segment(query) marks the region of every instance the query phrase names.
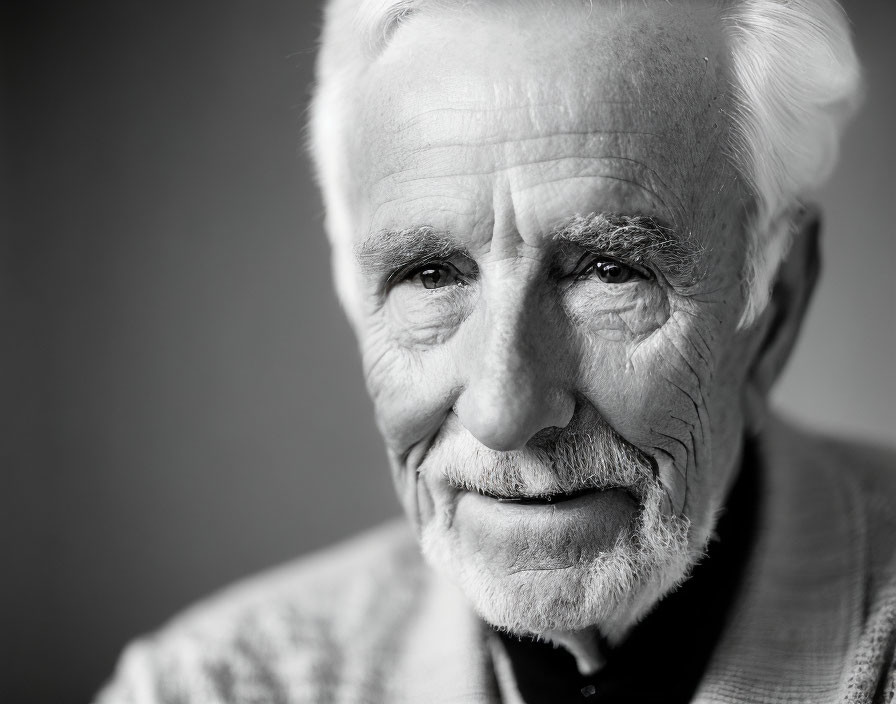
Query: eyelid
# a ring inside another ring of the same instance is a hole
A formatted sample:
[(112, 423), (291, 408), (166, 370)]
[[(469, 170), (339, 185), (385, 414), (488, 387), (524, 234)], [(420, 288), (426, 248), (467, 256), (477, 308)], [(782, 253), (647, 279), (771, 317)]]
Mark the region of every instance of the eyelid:
[(653, 271), (645, 265), (633, 263), (622, 258), (609, 255), (603, 253), (586, 251), (577, 261), (572, 270), (571, 276), (576, 277), (580, 275), (582, 270), (601, 260), (615, 263), (630, 269), (637, 275), (647, 280), (654, 279), (655, 275)]
[[(456, 256), (450, 258), (446, 258), (437, 256), (411, 262), (397, 269), (390, 274), (386, 280), (383, 287), (383, 292), (387, 293), (398, 284), (428, 267), (433, 267), (441, 265), (449, 267), (455, 270), (460, 277), (467, 278), (475, 275), (479, 268), (473, 262), (465, 257)], [(461, 258), (471, 262), (471, 271), (467, 272), (462, 269), (454, 260)]]
[(400, 266), (389, 274), (383, 286), (384, 293), (388, 293), (394, 286), (404, 280), (417, 270), (425, 266), (431, 266), (442, 261), (437, 258), (422, 261), (418, 260)]

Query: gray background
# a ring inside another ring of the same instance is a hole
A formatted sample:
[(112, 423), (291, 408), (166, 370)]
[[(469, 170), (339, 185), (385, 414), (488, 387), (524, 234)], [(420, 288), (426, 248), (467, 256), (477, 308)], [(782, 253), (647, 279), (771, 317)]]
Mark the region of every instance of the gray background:
[[(124, 642), (222, 584), (336, 540), (397, 512), (350, 332), (331, 292), (319, 201), (300, 145), (318, 18), (312, 3), (237, 1), (169, 3), (110, 0), (84, 3), (6, 3), (3, 7), (3, 140), (0, 144), (2, 307), (2, 473), (0, 477), (0, 701), (84, 702), (109, 673)], [(893, 10), (871, 3), (850, 6), (869, 78), (869, 103), (846, 139), (842, 164), (821, 198), (826, 207), (826, 270), (804, 336), (775, 398), (778, 405), (812, 425), (887, 441), (896, 429), (895, 241), (890, 226), (896, 212)]]

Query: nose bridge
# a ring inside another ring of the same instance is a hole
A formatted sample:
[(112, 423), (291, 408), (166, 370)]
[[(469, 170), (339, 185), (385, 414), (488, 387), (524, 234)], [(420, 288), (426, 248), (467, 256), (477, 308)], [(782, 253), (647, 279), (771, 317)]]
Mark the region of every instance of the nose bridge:
[(521, 290), (499, 292), (487, 303), (486, 324), (477, 361), (478, 370), (483, 381), (497, 384), (507, 382), (526, 385), (545, 381), (544, 376), (548, 371), (545, 367), (554, 345), (551, 334), (553, 323), (543, 309), (545, 302), (530, 288)]
[(466, 386), (458, 401), (456, 410), (462, 423), (482, 444), (497, 450), (511, 450), (524, 446), (534, 434), (546, 427), (564, 427), (572, 417), (575, 402), (564, 371), (567, 367), (562, 316), (554, 303), (534, 286), (525, 286), (503, 285), (486, 292), (480, 330), (467, 363)]

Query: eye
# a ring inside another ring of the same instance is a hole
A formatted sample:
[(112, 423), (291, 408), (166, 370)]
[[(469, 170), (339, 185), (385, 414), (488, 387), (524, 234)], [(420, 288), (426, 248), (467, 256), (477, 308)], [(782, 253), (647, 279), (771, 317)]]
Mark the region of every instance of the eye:
[(640, 270), (613, 259), (598, 257), (592, 259), (579, 268), (575, 276), (577, 281), (588, 277), (595, 276), (602, 282), (608, 284), (623, 284), (635, 278), (648, 278), (648, 274)]
[(436, 289), (456, 284), (463, 285), (467, 282), (455, 266), (446, 262), (438, 262), (424, 265), (416, 268), (402, 277), (403, 281), (422, 284), (425, 289)]

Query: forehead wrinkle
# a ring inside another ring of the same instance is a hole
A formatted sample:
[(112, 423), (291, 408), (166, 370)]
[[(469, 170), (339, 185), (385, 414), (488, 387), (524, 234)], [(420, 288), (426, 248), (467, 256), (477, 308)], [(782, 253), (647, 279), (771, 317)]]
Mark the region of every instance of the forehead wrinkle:
[[(601, 157), (584, 156), (580, 154), (559, 154), (555, 153), (550, 156), (517, 161), (512, 163), (491, 166), (474, 170), (470, 169), (459, 170), (455, 173), (444, 174), (440, 173), (419, 175), (420, 167), (398, 171), (380, 180), (384, 182), (388, 180), (397, 185), (410, 184), (453, 175), (468, 177), (483, 176), (490, 176), (532, 166), (547, 165), (571, 160), (591, 161), (605, 159)], [(645, 188), (642, 184), (615, 174), (596, 173), (583, 175), (589, 176), (609, 178), (630, 183), (641, 188)], [(630, 158), (631, 163), (638, 161)], [(655, 192), (650, 191), (652, 195), (657, 196)], [(404, 176), (409, 173), (416, 174)]]
[(519, 193), (537, 189), (553, 183), (562, 183), (574, 180), (605, 179), (618, 182), (623, 184), (627, 184), (644, 192), (656, 200), (659, 205), (670, 212), (672, 212), (668, 204), (656, 190), (636, 180), (609, 173), (598, 172), (585, 174), (564, 175), (553, 178), (545, 178), (536, 183), (526, 187), (517, 189)]
[[(409, 110), (407, 115), (398, 114), (394, 125), (384, 125), (382, 131), (399, 135), (431, 127), (437, 132), (449, 133), (445, 124), (472, 123), (484, 131), (478, 143), (486, 145), (499, 143), (508, 140), (523, 141), (551, 136), (572, 135), (589, 135), (593, 133), (620, 134), (632, 133), (668, 139), (667, 135), (648, 130), (618, 129), (576, 129), (575, 124), (583, 114), (600, 115), (605, 123), (617, 118), (611, 111), (605, 115), (597, 113), (597, 108), (604, 106), (638, 107), (639, 103), (633, 99), (613, 100), (591, 96), (585, 105), (561, 105), (554, 101), (545, 102), (533, 101), (517, 105), (498, 105), (491, 107), (474, 107), (468, 108), (442, 105), (424, 110)], [(507, 116), (522, 114), (526, 120), (525, 124), (536, 130), (545, 129), (545, 123), (552, 121), (546, 134), (537, 134), (530, 137), (522, 135), (506, 138)], [(434, 142), (443, 146), (452, 146), (451, 142)], [(444, 100), (444, 95), (438, 95), (438, 100)], [(502, 119), (493, 119), (496, 114)]]
[[(375, 221), (380, 212), (391, 205), (397, 203), (405, 205), (430, 199), (432, 194), (425, 194), (410, 196), (404, 194), (400, 194), (389, 198), (378, 200), (370, 216), (370, 221)], [(459, 196), (438, 192), (439, 199), (453, 200), (465, 203), (470, 202), (472, 198)], [(381, 229), (376, 232), (388, 232), (388, 229)], [(448, 209), (442, 207), (443, 212)], [(423, 230), (421, 226), (418, 230)]]
[(594, 253), (620, 257), (637, 264), (646, 264), (653, 261), (661, 265), (665, 274), (676, 282), (692, 283), (696, 275), (696, 263), (702, 259), (704, 248), (691, 240), (683, 240), (677, 236), (675, 230), (663, 221), (652, 216), (630, 215), (611, 213), (593, 213), (585, 216), (574, 216), (554, 230), (553, 239), (558, 242), (576, 245)]
[[(412, 185), (434, 178), (458, 176), (464, 177), (491, 176), (497, 173), (532, 167), (558, 165), (563, 163), (578, 164), (570, 175), (587, 176), (603, 176), (617, 180), (627, 180), (633, 185), (645, 190), (672, 214), (680, 215), (687, 211), (682, 201), (677, 166), (672, 164), (666, 146), (671, 143), (668, 136), (645, 130), (596, 128), (547, 130), (540, 134), (533, 134), (530, 126), (523, 134), (500, 137), (473, 135), (456, 135), (447, 140), (438, 133), (428, 136), (424, 144), (407, 144), (404, 139), (383, 152), (383, 158), (379, 159), (380, 173), (371, 179), (370, 188)], [(647, 152), (644, 137), (655, 143)], [(596, 162), (595, 167), (587, 166), (590, 161)], [(522, 149), (527, 144), (533, 145), (531, 149)]]
[(523, 104), (468, 108), (446, 104), (446, 94), (432, 91), (429, 98), (442, 104), (421, 111), (418, 101), (399, 100), (388, 121), (375, 120), (381, 134), (397, 137), (398, 141), (385, 151), (384, 156), (412, 156), (419, 152), (437, 148), (443, 149), (497, 146), (511, 142), (519, 144), (562, 138), (601, 140), (607, 137), (646, 137), (659, 140), (665, 146), (677, 143), (678, 137), (671, 133), (667, 124), (651, 122), (642, 115), (633, 123), (630, 112), (617, 110), (621, 106), (637, 110), (640, 103), (634, 99), (610, 100), (597, 96), (577, 96), (572, 104), (531, 100)]
[[(656, 170), (646, 165), (643, 160), (614, 153), (621, 150), (634, 138), (636, 148), (643, 150), (645, 145), (636, 143), (639, 137), (657, 140), (665, 146), (673, 143), (669, 137), (655, 132), (632, 129), (616, 129), (589, 128), (580, 130), (547, 130), (542, 134), (519, 136), (514, 135), (497, 138), (483, 138), (473, 135), (459, 135), (451, 140), (427, 139), (425, 143), (418, 145), (396, 144), (383, 154), (385, 163), (394, 162), (398, 168), (390, 175), (397, 176), (403, 172), (412, 172), (419, 169), (419, 158), (435, 159), (447, 166), (457, 162), (450, 158), (457, 150), (472, 157), (472, 150), (511, 146), (517, 148), (528, 144), (540, 151), (545, 151), (539, 142), (544, 142), (551, 148), (550, 157), (502, 165), (505, 169), (536, 164), (543, 160), (575, 159), (587, 159), (625, 161), (649, 170), (655, 177), (660, 178)], [(489, 162), (498, 162), (500, 151), (485, 152), (490, 155)], [(595, 148), (607, 150), (607, 142), (616, 146), (608, 152), (588, 153)], [(467, 175), (484, 175), (490, 171), (463, 171)], [(561, 150), (551, 143), (560, 140), (569, 148)], [(665, 186), (665, 179), (660, 179)]]

